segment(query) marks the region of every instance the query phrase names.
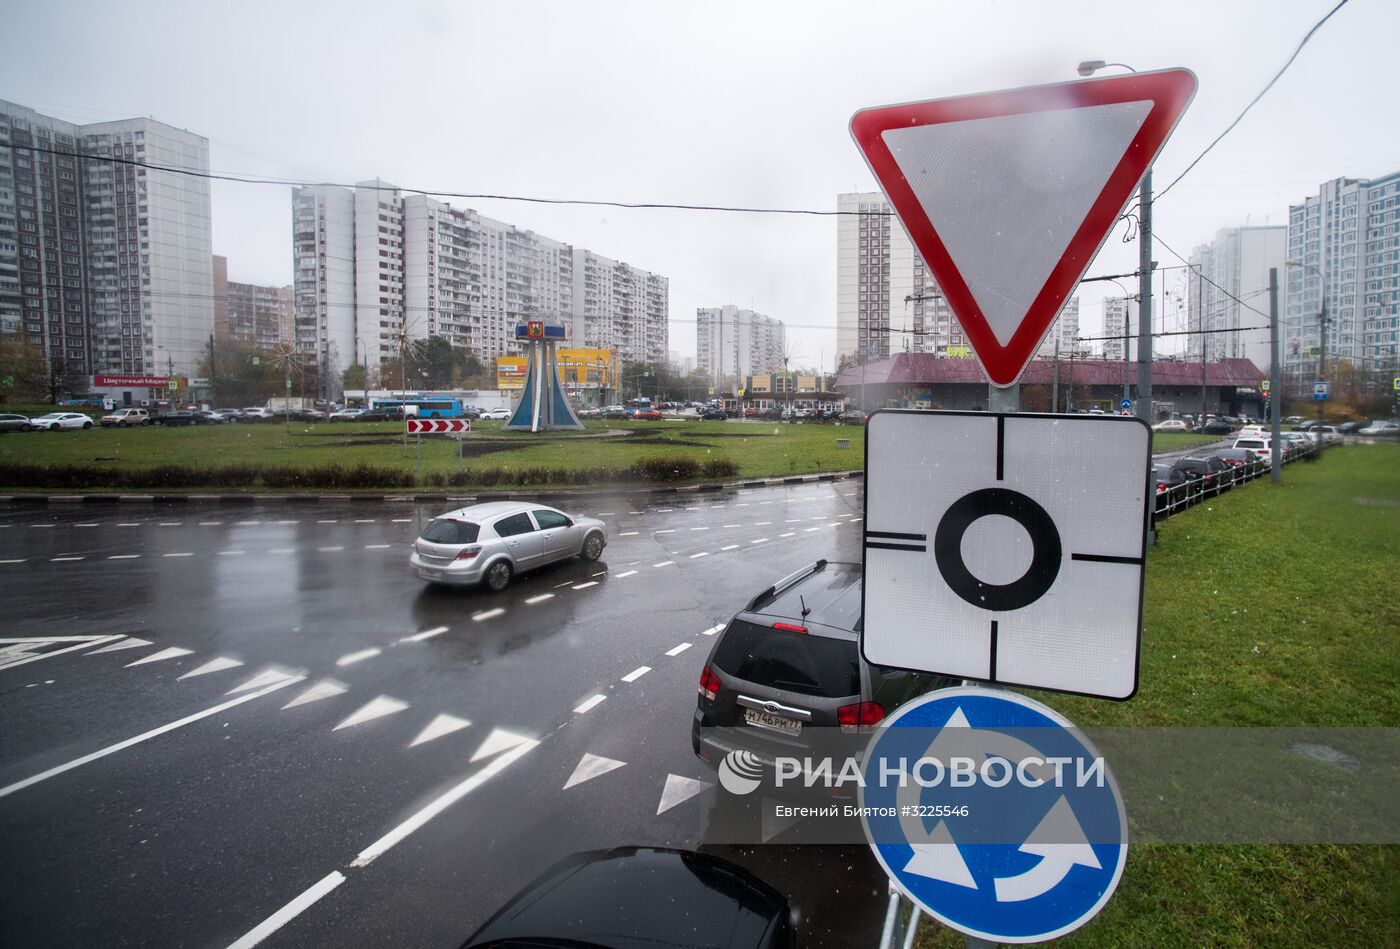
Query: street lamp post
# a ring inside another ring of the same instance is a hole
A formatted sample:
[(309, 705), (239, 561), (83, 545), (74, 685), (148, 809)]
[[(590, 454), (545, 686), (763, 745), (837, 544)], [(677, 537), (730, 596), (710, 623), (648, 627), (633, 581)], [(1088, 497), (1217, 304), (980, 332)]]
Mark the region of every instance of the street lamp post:
[[(1152, 169), (1150, 165), (1142, 177), (1138, 192), (1139, 214), (1139, 303), (1140, 321), (1138, 355), (1138, 417), (1151, 424), (1153, 420), (1151, 303), (1152, 285), (1151, 224), (1152, 202)], [(1121, 63), (1108, 63), (1102, 60), (1082, 61), (1077, 68), (1079, 75), (1088, 77), (1098, 70), (1108, 67), (1118, 67), (1137, 74), (1137, 69)]]
[[(1313, 271), (1319, 277), (1320, 306), (1319, 313), (1319, 347), (1317, 377), (1318, 382), (1325, 381), (1325, 365), (1328, 323), (1326, 290), (1324, 273), (1317, 266), (1300, 261), (1288, 260), (1285, 265), (1300, 267)], [(1315, 394), (1316, 408), (1316, 421), (1319, 426), (1324, 422), (1324, 399), (1317, 399)], [(1324, 442), (1322, 431), (1316, 431), (1317, 452), (1321, 453)]]

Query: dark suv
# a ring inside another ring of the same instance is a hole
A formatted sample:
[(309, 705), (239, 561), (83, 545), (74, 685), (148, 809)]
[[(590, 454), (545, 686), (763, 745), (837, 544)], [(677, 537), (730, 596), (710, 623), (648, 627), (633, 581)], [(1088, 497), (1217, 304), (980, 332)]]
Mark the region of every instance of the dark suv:
[(859, 563), (829, 563), (822, 559), (758, 594), (734, 617), (716, 641), (700, 677), (698, 703), (691, 729), (694, 752), (714, 768), (733, 750), (751, 750), (768, 769), (775, 755), (803, 754), (814, 739), (811, 729), (827, 728), (850, 734), (862, 734), (903, 703), (930, 690), (959, 684), (953, 679), (869, 665), (860, 654), (862, 567)]

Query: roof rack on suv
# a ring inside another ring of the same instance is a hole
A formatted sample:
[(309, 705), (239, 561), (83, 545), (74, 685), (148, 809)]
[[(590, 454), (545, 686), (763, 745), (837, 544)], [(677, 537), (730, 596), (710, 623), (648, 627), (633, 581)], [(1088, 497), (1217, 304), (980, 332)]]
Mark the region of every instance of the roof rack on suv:
[(747, 611), (753, 611), (763, 602), (770, 599), (805, 578), (825, 568), (829, 562), (824, 558), (806, 567), (801, 568), (758, 594), (743, 608)]

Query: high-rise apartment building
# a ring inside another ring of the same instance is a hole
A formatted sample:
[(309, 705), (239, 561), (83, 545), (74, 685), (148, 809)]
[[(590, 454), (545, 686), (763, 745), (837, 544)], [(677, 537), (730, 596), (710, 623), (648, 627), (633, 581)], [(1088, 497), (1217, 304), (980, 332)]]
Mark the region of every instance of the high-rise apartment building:
[(208, 140), (145, 117), (79, 126), (0, 100), (0, 331), (21, 332), (44, 348), (47, 357), (70, 373), (195, 374), (214, 328), (209, 181), (199, 176), (148, 169), (147, 164), (208, 172)]
[(346, 188), (310, 187), (293, 190), (297, 346), (328, 367), (332, 388), (345, 368), (357, 361), (374, 368), (397, 356), (406, 342), (438, 335), (471, 352), (485, 364), (514, 351), (513, 326), (533, 318), (556, 319), (571, 324), (574, 345), (616, 349), (627, 362), (664, 360), (667, 338), (668, 280), (533, 232), (421, 195), (404, 196), (393, 186), (377, 179)]
[(1291, 387), (1297, 392), (1316, 374), (1322, 331), (1320, 321), (1324, 292), (1327, 313), (1326, 354), (1329, 363), (1340, 358), (1377, 377), (1393, 372), (1400, 375), (1400, 171), (1375, 180), (1339, 178), (1324, 184), (1301, 204), (1290, 206), (1286, 274), (1279, 277), (1286, 289), (1283, 317), (1283, 366)]
[(718, 387), (733, 384), (751, 375), (770, 373), (784, 368), (785, 328), (781, 321), (734, 305), (697, 309), (697, 365)]
[(1079, 331), (1079, 300), (1077, 296), (1071, 296), (1062, 308), (1040, 346), (1036, 354), (1036, 358), (1053, 358), (1057, 353), (1066, 357), (1077, 350)]
[(226, 335), (229, 339), (252, 343), (262, 348), (271, 349), (283, 343), (291, 343), (290, 331), (293, 311), (293, 291), (291, 286), (278, 287), (229, 282), (228, 286)]
[(1188, 359), (1214, 361), (1226, 358), (1246, 358), (1265, 371), (1271, 364), (1267, 290), (1270, 268), (1276, 268), (1282, 283), (1285, 264), (1287, 228), (1280, 226), (1248, 226), (1219, 230), (1212, 242), (1196, 247), (1191, 254), (1187, 280), (1189, 342)]
[(1140, 325), (1138, 319), (1138, 301), (1133, 297), (1105, 297), (1103, 301), (1103, 334), (1102, 346), (1103, 358), (1109, 360), (1126, 359), (1130, 361), (1136, 361), (1138, 349), (1136, 334)]
[(837, 275), (837, 356), (874, 360), (901, 351), (947, 354), (950, 348), (958, 352), (967, 346), (966, 338), (923, 261), (882, 195), (874, 192), (838, 194)]

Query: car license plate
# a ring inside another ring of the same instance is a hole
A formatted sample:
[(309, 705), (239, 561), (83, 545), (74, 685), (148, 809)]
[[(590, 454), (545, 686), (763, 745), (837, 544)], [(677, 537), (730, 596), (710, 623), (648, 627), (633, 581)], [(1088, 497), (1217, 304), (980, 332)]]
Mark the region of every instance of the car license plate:
[(439, 579), (442, 575), (442, 571), (426, 568), (420, 568), (419, 573), (420, 577), (431, 579)]
[(745, 709), (744, 714), (746, 723), (760, 727), (770, 729), (792, 735), (800, 734), (802, 726), (801, 722), (763, 711), (754, 709)]

